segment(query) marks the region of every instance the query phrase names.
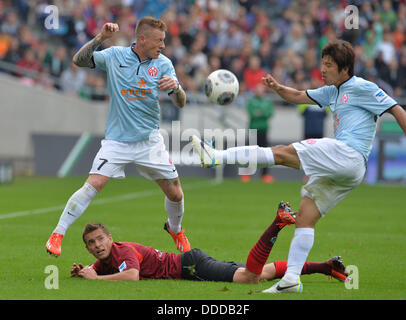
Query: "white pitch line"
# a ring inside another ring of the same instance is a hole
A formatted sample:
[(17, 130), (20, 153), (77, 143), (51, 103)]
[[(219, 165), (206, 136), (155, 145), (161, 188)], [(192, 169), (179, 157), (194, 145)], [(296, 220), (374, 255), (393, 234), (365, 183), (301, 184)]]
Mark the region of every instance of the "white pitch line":
[[(158, 189), (144, 191), (125, 194), (123, 195), (93, 200), (90, 205), (99, 205), (116, 202), (129, 200), (163, 194), (162, 190), (158, 188)], [(51, 207), (27, 210), (9, 213), (3, 214), (0, 215), (0, 220), (5, 219), (39, 214), (59, 211), (63, 210), (66, 204), (62, 205), (54, 206)], [(201, 182), (197, 183), (193, 183), (182, 186), (183, 190), (189, 189), (193, 189), (197, 187), (203, 186), (208, 183), (204, 183)], [(215, 184), (215, 181), (210, 181), (209, 184)]]

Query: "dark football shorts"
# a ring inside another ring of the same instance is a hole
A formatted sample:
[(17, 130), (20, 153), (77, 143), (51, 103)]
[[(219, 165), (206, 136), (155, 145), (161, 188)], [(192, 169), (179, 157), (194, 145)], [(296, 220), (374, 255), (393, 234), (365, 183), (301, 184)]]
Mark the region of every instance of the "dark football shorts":
[(219, 261), (210, 256), (206, 253), (199, 249), (195, 248), (190, 251), (181, 254), (182, 278), (186, 280), (207, 281), (213, 281), (232, 282), (235, 271), (240, 267), (245, 267), (245, 264), (223, 261)]

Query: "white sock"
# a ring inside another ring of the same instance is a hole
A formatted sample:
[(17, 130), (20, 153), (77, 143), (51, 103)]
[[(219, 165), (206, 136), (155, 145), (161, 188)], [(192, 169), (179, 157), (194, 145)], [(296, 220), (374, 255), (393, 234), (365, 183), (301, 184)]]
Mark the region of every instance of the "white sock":
[(215, 158), (219, 160), (219, 163), (224, 164), (235, 164), (241, 167), (246, 167), (254, 165), (258, 168), (270, 167), (275, 165), (274, 156), (271, 147), (261, 147), (257, 146), (245, 146), (235, 147), (224, 150), (215, 150)]
[(309, 253), (313, 245), (314, 241), (314, 228), (296, 228), (294, 236), (291, 243), (288, 258), (287, 269), (283, 278), (291, 282), (295, 282), (300, 277), (302, 269), (305, 263)]
[(86, 209), (90, 203), (93, 197), (97, 195), (97, 191), (91, 184), (85, 183), (82, 187), (73, 194), (68, 201), (61, 215), (60, 219), (54, 232), (59, 233), (64, 235), (71, 224), (79, 218), (83, 213)]
[(168, 220), (170, 229), (176, 234), (180, 232), (181, 230), (181, 224), (184, 213), (184, 199), (183, 199), (179, 202), (174, 202), (165, 197), (165, 208), (168, 215)]

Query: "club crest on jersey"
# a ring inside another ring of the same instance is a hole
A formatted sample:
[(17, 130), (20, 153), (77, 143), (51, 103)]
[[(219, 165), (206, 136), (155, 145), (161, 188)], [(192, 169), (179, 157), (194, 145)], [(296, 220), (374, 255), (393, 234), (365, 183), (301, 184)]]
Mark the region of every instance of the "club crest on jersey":
[(315, 139), (312, 138), (305, 140), (306, 143), (310, 145), (312, 145), (316, 143), (318, 141)]
[(342, 103), (346, 103), (348, 101), (349, 97), (350, 96), (346, 93), (344, 93), (341, 98), (340, 102)]
[(125, 270), (127, 268), (126, 263), (124, 260), (121, 265), (120, 265), (118, 269), (119, 269), (119, 272), (121, 272)]
[(386, 93), (381, 89), (380, 89), (374, 93), (374, 96), (379, 103), (380, 103), (384, 102), (387, 98), (388, 97)]
[(158, 69), (155, 67), (153, 66), (149, 68), (148, 69), (147, 71), (150, 76), (153, 77), (157, 76), (158, 72)]

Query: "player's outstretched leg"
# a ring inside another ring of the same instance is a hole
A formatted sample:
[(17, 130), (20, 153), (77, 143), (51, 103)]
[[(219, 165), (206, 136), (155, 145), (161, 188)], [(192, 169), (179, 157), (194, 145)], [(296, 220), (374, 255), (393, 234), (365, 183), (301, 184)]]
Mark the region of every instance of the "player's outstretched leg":
[(279, 231), (287, 225), (294, 224), (296, 215), (295, 214), (290, 207), (288, 203), (282, 201), (278, 207), (276, 216), (273, 222), (263, 234), (251, 250), (247, 258), (246, 267), (249, 271), (255, 274), (260, 275), (265, 264), (268, 258), (273, 246), (276, 241)]
[(182, 230), (182, 221), (184, 214), (184, 198), (182, 189), (178, 178), (171, 179), (160, 179), (156, 181), (163, 191), (165, 195), (165, 210), (168, 216), (168, 220), (164, 225), (164, 230), (170, 234), (174, 241), (177, 248), (180, 252), (185, 252), (190, 251), (191, 247), (189, 242), (185, 234), (185, 230)]
[(46, 243), (46, 249), (48, 253), (57, 257), (61, 254), (61, 248), (62, 240), (64, 236), (66, 231), (74, 221), (75, 221), (81, 216), (88, 206), (93, 198), (98, 194), (97, 190), (90, 184), (86, 182), (82, 187), (74, 193), (68, 201), (62, 213), (56, 228), (51, 235)]
[[(324, 262), (314, 262), (306, 261), (302, 269), (301, 274), (302, 275), (320, 273), (336, 279), (342, 282), (347, 281), (348, 273), (340, 256), (334, 256), (334, 257)], [(282, 278), (287, 270), (287, 261), (274, 261), (275, 269), (275, 274), (274, 279)]]
[(287, 271), (281, 280), (272, 287), (264, 292), (266, 293), (295, 292), (295, 288), (299, 291), (303, 290), (300, 280), (300, 275), (309, 253), (314, 243), (314, 227), (321, 215), (314, 201), (310, 198), (304, 196), (301, 201), (298, 214), (296, 221), (296, 227), (293, 239), (292, 239), (289, 251)]
[(199, 156), (203, 167), (210, 168), (222, 164), (233, 164), (242, 167), (255, 167), (260, 168), (271, 167), (275, 165), (275, 161), (272, 149), (269, 147), (260, 147), (256, 145), (250, 146), (242, 146), (229, 148), (225, 150), (215, 150), (212, 145), (202, 140), (193, 134), (190, 139), (193, 149)]

